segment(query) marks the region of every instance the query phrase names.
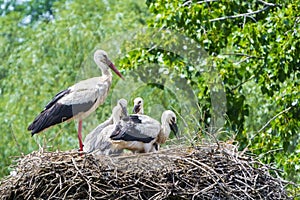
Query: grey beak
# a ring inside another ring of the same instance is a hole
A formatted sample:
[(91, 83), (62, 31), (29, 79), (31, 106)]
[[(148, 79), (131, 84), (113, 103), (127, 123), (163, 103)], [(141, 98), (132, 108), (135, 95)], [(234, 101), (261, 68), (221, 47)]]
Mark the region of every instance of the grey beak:
[(120, 105), (122, 109), (122, 113), (124, 116), (128, 116), (128, 112), (126, 107), (124, 107), (121, 103)]
[(133, 111), (134, 114), (138, 113), (140, 110), (140, 104), (138, 104), (134, 106)]

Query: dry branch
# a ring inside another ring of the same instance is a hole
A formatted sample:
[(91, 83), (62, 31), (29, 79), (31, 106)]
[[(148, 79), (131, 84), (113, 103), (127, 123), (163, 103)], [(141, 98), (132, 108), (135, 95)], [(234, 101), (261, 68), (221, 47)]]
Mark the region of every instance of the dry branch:
[(191, 148), (183, 147), (164, 150), (156, 153), (116, 156), (96, 156), (92, 154), (85, 154), (81, 156), (76, 152), (34, 152), (19, 159), (16, 164), (14, 173), (0, 182), (0, 199), (7, 199), (153, 199), (269, 199), (291, 199), (284, 189), (287, 183), (278, 177), (270, 176), (270, 168), (252, 157), (240, 154), (233, 144), (218, 144), (209, 144)]

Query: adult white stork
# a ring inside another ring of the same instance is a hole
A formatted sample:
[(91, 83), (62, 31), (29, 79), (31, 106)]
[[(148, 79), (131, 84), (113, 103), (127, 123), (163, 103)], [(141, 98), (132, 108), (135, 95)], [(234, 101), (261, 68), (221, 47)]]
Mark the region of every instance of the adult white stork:
[(142, 98), (140, 97), (138, 97), (134, 99), (134, 107), (132, 112), (135, 114), (144, 114), (144, 110), (143, 106), (144, 102)]
[(100, 105), (104, 102), (107, 96), (112, 80), (112, 75), (109, 69), (110, 67), (119, 77), (123, 78), (121, 74), (114, 65), (109, 59), (107, 53), (102, 50), (97, 50), (94, 54), (94, 60), (102, 72), (102, 77), (96, 77), (81, 81), (72, 86), (67, 89), (60, 92), (46, 105), (44, 109), (34, 120), (28, 127), (28, 130), (31, 131), (32, 136), (52, 126), (60, 123), (65, 121), (69, 121), (73, 119), (77, 119), (79, 121), (78, 126), (78, 136), (80, 151), (84, 150), (83, 149), (81, 129), (82, 131), (82, 120), (95, 110)]
[(178, 129), (176, 122), (176, 116), (171, 110), (167, 110), (162, 113), (161, 121), (162, 125), (156, 120), (146, 115), (133, 114), (121, 119), (115, 128), (110, 137), (112, 140), (114, 145), (120, 148), (126, 149), (130, 150), (134, 152), (145, 153), (153, 151), (157, 151), (160, 144), (164, 143), (169, 136), (171, 129), (176, 136)]
[[(117, 104), (112, 110), (112, 115), (104, 122), (99, 125), (92, 131), (87, 135), (83, 143), (84, 145), (84, 151), (89, 153), (99, 149), (99, 150), (101, 154), (107, 154), (105, 153), (101, 153), (102, 152), (110, 152), (110, 140), (108, 130), (113, 129), (113, 125), (117, 124), (120, 120), (122, 116), (127, 116), (127, 112), (126, 108), (127, 106), (127, 102), (125, 99), (122, 99), (118, 100)], [(107, 127), (111, 127), (112, 128), (107, 128)]]

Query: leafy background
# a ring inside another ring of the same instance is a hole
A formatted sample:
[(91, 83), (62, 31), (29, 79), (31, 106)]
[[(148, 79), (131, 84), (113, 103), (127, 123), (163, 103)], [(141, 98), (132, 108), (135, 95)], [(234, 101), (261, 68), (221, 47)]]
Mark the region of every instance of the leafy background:
[[(278, 1), (274, 0), (267, 1), (259, 0), (245, 1), (239, 0), (227, 1), (223, 0), (211, 1), (174, 1), (170, 0), (158, 1), (154, 0), (140, 1), (127, 0), (115, 1), (70, 0), (66, 1), (44, 0), (42, 1), (1, 1), (0, 34), (1, 55), (0, 72), (0, 116), (1, 144), (0, 177), (8, 176), (13, 157), (22, 154), (27, 154), (42, 147), (51, 151), (77, 148), (76, 128), (75, 123), (66, 123), (54, 127), (41, 134), (31, 137), (26, 130), (27, 126), (57, 92), (73, 84), (79, 80), (100, 74), (91, 59), (94, 48), (110, 47), (114, 40), (119, 41), (120, 37), (126, 37), (135, 30), (141, 30), (146, 27), (155, 30), (169, 30), (188, 37), (200, 45), (207, 55), (206, 73), (200, 71), (198, 66), (190, 62), (189, 57), (181, 57), (176, 54), (162, 49), (140, 47), (143, 42), (153, 43), (151, 36), (137, 34), (136, 41), (128, 41), (121, 44), (118, 54), (113, 56), (113, 60), (123, 74), (142, 79), (148, 74), (137, 73), (141, 67), (151, 64), (169, 70), (170, 79), (180, 77), (192, 88), (196, 103), (191, 110), (189, 127), (194, 126), (191, 131), (186, 131), (181, 134), (188, 139), (184, 141), (188, 145), (195, 144), (212, 134), (222, 141), (237, 140), (241, 150), (245, 148), (250, 152), (258, 156), (260, 160), (281, 170), (281, 174), (285, 179), (299, 183), (300, 179), (299, 143), (300, 123), (300, 110), (299, 106), (300, 92), (300, 51), (300, 3), (296, 0)], [(159, 109), (149, 102), (158, 102), (166, 108), (180, 110), (173, 93), (163, 89), (157, 85), (149, 85), (128, 96), (129, 102), (137, 95), (146, 96), (146, 108), (149, 113)], [(105, 104), (92, 115), (84, 126), (85, 133), (109, 116), (114, 97), (111, 93)], [(219, 113), (214, 101), (220, 105), (225, 104), (226, 109)], [(163, 40), (162, 47), (176, 41)], [(118, 85), (118, 78), (114, 77), (114, 86)], [(223, 92), (225, 97), (217, 100)], [(179, 122), (183, 126), (183, 117)]]

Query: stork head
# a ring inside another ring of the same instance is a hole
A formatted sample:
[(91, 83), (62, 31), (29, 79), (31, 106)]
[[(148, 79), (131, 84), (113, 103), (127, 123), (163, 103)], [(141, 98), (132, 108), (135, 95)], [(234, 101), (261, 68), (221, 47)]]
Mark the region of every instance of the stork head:
[(135, 114), (144, 114), (143, 105), (143, 99), (140, 97), (138, 97), (134, 99), (134, 107), (132, 112)]
[(127, 113), (124, 113), (128, 111), (126, 109), (127, 105), (127, 101), (124, 99), (120, 99), (115, 107), (113, 108), (112, 113), (113, 122), (115, 123), (119, 122), (119, 121), (122, 117), (127, 115)]
[(96, 50), (94, 54), (94, 60), (99, 67), (101, 68), (102, 72), (107, 71), (108, 67), (112, 69), (120, 78), (124, 79), (122, 75), (114, 65), (109, 59), (107, 53), (103, 50)]
[(122, 111), (122, 116), (128, 116), (127, 107), (127, 100), (123, 98), (122, 97), (119, 101), (118, 99), (118, 105), (121, 107)]
[(178, 127), (176, 123), (177, 119), (175, 114), (174, 112), (170, 110), (167, 110), (163, 112), (161, 120), (163, 122), (161, 123), (168, 124), (171, 130), (175, 135), (178, 139)]
[(94, 60), (100, 62), (104, 63), (108, 65), (111, 63), (108, 57), (107, 52), (106, 52), (103, 50), (96, 50), (94, 54)]

